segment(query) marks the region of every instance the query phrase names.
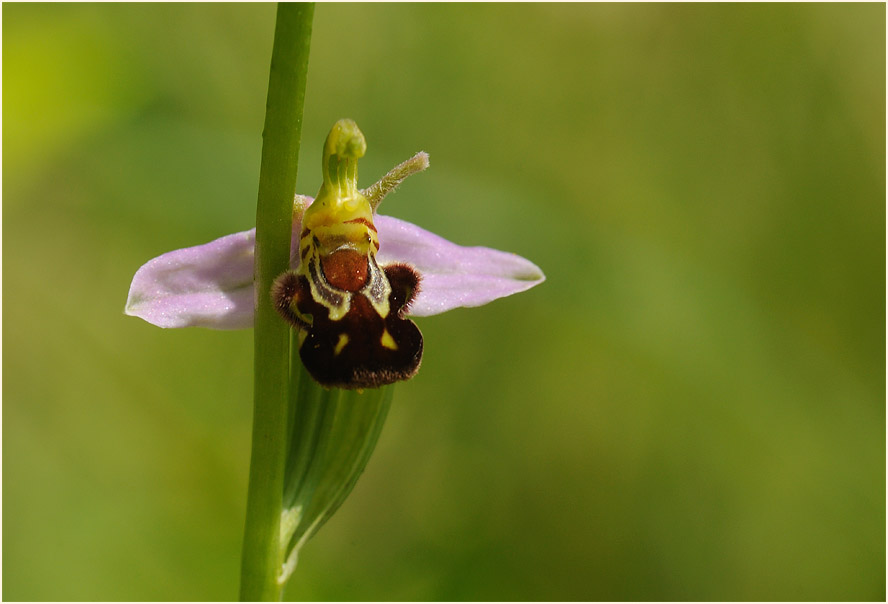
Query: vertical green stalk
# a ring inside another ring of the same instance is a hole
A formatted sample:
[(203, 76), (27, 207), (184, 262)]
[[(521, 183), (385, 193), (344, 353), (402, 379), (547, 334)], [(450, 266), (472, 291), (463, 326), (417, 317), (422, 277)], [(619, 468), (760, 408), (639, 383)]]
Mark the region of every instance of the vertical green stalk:
[(240, 599), (247, 601), (276, 601), (281, 599), (283, 584), (279, 581), (284, 555), (281, 540), (281, 519), (288, 421), (289, 327), (274, 311), (270, 295), (273, 279), (288, 268), (292, 225), (293, 200), (295, 194), (305, 88), (314, 4), (280, 3), (277, 10), (264, 129), (258, 198), (255, 255), (256, 308), (254, 334), (254, 406), (252, 447), (241, 573)]

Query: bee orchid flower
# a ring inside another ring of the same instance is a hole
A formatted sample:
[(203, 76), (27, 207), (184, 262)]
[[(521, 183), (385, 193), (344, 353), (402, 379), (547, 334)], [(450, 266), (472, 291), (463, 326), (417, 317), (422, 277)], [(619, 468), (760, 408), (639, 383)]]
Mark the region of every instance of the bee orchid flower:
[[(124, 312), (163, 328), (200, 327), (219, 329), (252, 328), (254, 311), (254, 258), (255, 228), (225, 236), (205, 244), (167, 252), (147, 262), (134, 274)], [(379, 265), (404, 264), (414, 267), (421, 279), (418, 292), (405, 314), (415, 317), (431, 316), (459, 307), (481, 306), (499, 298), (527, 290), (545, 280), (542, 271), (531, 262), (517, 255), (484, 247), (463, 247), (411, 223), (383, 215), (374, 215), (373, 219), (380, 246), (376, 256)], [(428, 166), (428, 155), (420, 153), (393, 170), (378, 183), (362, 192), (380, 199), (410, 174)], [(300, 264), (299, 242), (304, 211), (313, 203), (312, 197), (298, 195), (294, 202), (290, 269), (297, 270)]]
[[(294, 328), (290, 350), (299, 349), (299, 357), (288, 379), (288, 412), (291, 422), (282, 445), (286, 450), (283, 483), (274, 485), (272, 498), (281, 496), (280, 519), (263, 523), (281, 544), (273, 559), (282, 564), (275, 572), (273, 592), (280, 589), (294, 570), (300, 549), (342, 503), (365, 466), (376, 443), (392, 399), (392, 384), (415, 376), (422, 358), (423, 338), (411, 317), (435, 315), (457, 307), (475, 307), (530, 288), (545, 280), (540, 268), (520, 256), (484, 247), (462, 247), (410, 223), (375, 213), (380, 201), (410, 175), (428, 168), (428, 155), (421, 152), (392, 170), (368, 189), (357, 189), (357, 161), (367, 150), (363, 135), (351, 119), (336, 122), (325, 144), (322, 164), (324, 181), (315, 199), (297, 194), (293, 204), (289, 265), (275, 280), (269, 295), (277, 313)], [(169, 252), (149, 261), (135, 273), (124, 312), (166, 329), (193, 326), (220, 329), (236, 329), (253, 327), (257, 293), (254, 282), (255, 233), (255, 229), (227, 235), (206, 244)], [(266, 550), (249, 550), (261, 560)], [(266, 484), (257, 478), (257, 491)]]

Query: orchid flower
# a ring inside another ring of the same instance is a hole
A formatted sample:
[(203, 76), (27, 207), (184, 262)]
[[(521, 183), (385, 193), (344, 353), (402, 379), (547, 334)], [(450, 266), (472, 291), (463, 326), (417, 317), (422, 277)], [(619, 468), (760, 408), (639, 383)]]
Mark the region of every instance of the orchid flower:
[[(520, 256), (484, 247), (463, 247), (405, 221), (375, 214), (380, 201), (410, 175), (428, 168), (428, 155), (422, 152), (396, 167), (370, 188), (357, 189), (357, 161), (367, 150), (363, 135), (352, 120), (339, 120), (327, 138), (322, 161), (324, 182), (316, 198), (296, 195), (293, 205), (289, 269), (276, 279), (271, 297), (278, 313), (294, 327), (290, 354), (289, 409), (286, 413), (285, 466), (283, 484), (269, 483), (279, 504), (279, 518), (257, 527), (273, 534), (271, 554), (261, 539), (245, 538), (242, 595), (247, 599), (277, 597), (295, 567), (299, 550), (344, 501), (367, 462), (377, 440), (391, 401), (393, 382), (411, 378), (419, 367), (423, 346), (422, 335), (409, 317), (431, 316), (459, 307), (475, 307), (530, 288), (545, 280), (540, 268)], [(254, 285), (255, 229), (227, 235), (209, 243), (166, 253), (140, 267), (132, 280), (125, 312), (161, 327), (249, 328), (253, 325), (257, 293)], [(277, 568), (269, 580), (261, 562), (253, 565), (248, 556), (268, 556)], [(247, 538), (253, 529), (248, 505)], [(256, 493), (269, 481), (256, 480)], [(269, 474), (262, 468), (250, 476)]]
[[(252, 327), (254, 310), (254, 258), (255, 228), (225, 236), (205, 244), (167, 252), (147, 262), (134, 274), (124, 312), (160, 327), (175, 328), (194, 326), (218, 329), (239, 329)], [(406, 313), (411, 317), (424, 317), (439, 314), (458, 307), (478, 307), (499, 298), (524, 291), (542, 282), (545, 276), (536, 265), (517, 255), (484, 247), (464, 247), (451, 242), (414, 224), (384, 215), (376, 215), (373, 220), (378, 232), (380, 247), (376, 257), (380, 265), (402, 263), (412, 265), (421, 276), (420, 291)], [(420, 153), (394, 169), (364, 193), (380, 199), (390, 192), (409, 175), (428, 167), (428, 154)], [(312, 197), (297, 195), (294, 204), (290, 268), (299, 269), (300, 261), (298, 246), (303, 214), (313, 201)]]

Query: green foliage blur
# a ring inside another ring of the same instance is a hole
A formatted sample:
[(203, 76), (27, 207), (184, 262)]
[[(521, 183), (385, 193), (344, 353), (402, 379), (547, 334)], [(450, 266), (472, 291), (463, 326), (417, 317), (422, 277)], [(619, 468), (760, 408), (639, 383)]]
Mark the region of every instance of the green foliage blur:
[[(348, 502), (303, 552), (287, 597), (300, 600), (885, 600), (885, 6), (881, 4), (655, 5), (321, 5), (316, 9), (299, 180), (302, 193), (316, 193), (323, 136), (338, 117), (353, 117), (369, 140), (360, 180), (365, 185), (419, 149), (430, 152), (432, 167), (385, 201), (381, 212), (409, 220), (465, 245), (485, 245), (518, 253), (540, 265), (549, 279), (534, 290), (489, 305), (419, 320), (427, 348), (419, 377), (400, 386), (377, 451)], [(131, 276), (149, 258), (253, 226), (274, 12), (270, 4), (5, 4), (3, 14), (3, 598), (7, 600), (210, 600), (236, 598), (249, 457), (252, 385), (252, 333), (192, 329), (163, 331), (122, 313)]]

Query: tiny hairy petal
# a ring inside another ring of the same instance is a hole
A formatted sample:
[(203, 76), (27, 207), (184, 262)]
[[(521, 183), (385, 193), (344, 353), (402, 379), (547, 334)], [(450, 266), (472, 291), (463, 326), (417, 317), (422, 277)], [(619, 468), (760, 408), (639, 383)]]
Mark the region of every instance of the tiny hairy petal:
[(416, 316), (431, 316), (459, 307), (472, 307), (484, 305), (496, 299), (526, 290), (544, 281), (545, 277), (540, 269), (531, 262), (517, 255), (484, 247), (466, 247), (458, 245), (410, 223), (392, 217), (377, 215), (374, 220), (378, 230), (381, 247), (377, 256), (380, 263), (405, 262), (414, 266), (422, 277), (418, 297), (411, 303), (408, 315)]
[(255, 228), (220, 238), (206, 244), (169, 252), (149, 261), (136, 272), (131, 285), (125, 309), (125, 314), (139, 317), (156, 326), (170, 328), (193, 326), (221, 329), (238, 329), (252, 327), (254, 311), (254, 289), (253, 284)]

